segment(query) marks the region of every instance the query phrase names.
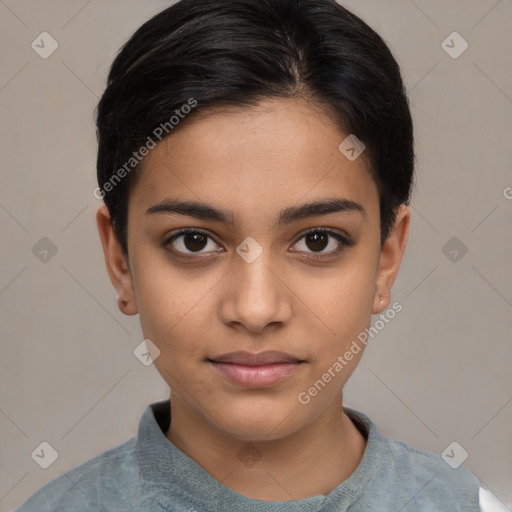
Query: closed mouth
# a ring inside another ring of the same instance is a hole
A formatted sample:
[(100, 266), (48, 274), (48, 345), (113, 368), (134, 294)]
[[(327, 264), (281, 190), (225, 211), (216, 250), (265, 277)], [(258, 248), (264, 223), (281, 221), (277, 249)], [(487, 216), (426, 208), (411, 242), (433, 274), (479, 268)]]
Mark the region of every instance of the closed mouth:
[(304, 361), (290, 354), (279, 351), (266, 351), (258, 353), (255, 353), (240, 351), (228, 353), (207, 360), (213, 363), (239, 365), (253, 367), (257, 367), (269, 365), (282, 364), (286, 363), (293, 364), (302, 363)]

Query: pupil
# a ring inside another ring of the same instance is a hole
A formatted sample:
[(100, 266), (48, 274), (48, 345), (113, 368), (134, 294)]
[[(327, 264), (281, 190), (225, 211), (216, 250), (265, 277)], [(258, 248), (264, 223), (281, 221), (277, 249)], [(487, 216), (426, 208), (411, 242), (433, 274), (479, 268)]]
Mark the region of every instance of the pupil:
[(186, 234), (184, 238), (184, 243), (187, 248), (192, 251), (199, 251), (205, 248), (206, 236), (199, 233), (195, 234)]
[(307, 244), (310, 249), (322, 251), (327, 245), (328, 239), (327, 241), (328, 236), (324, 233), (313, 233), (315, 234), (308, 235), (307, 240), (313, 240), (313, 244), (307, 243)]

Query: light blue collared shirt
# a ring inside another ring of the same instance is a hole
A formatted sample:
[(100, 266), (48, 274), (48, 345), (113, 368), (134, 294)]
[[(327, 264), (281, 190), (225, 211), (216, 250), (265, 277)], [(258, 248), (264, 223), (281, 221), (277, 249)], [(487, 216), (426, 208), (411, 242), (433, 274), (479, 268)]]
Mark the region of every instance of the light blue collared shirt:
[(49, 482), (13, 512), (246, 512), (369, 512), (373, 511), (428, 512), (500, 512), (506, 508), (492, 508), (492, 504), (484, 505), (489, 499), (489, 493), (483, 488), (475, 475), (462, 466), (452, 469), (439, 455), (417, 449), (402, 442), (384, 436), (367, 416), (353, 409), (343, 408), (367, 440), (367, 445), (362, 459), (353, 474), (329, 493), (296, 500), (273, 502), (250, 499), (233, 491), (216, 480), (200, 466), (175, 446), (165, 435), (170, 424), (170, 401), (166, 400), (148, 405), (140, 419), (137, 436), (95, 457)]

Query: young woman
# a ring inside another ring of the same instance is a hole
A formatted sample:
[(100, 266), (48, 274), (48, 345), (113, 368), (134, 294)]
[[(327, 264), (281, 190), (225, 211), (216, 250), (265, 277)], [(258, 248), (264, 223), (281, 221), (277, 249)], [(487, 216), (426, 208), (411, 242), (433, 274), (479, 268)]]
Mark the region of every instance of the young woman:
[(51, 482), (17, 510), (21, 511), (312, 511), (479, 511), (479, 479), (461, 466), (454, 470), (440, 456), (385, 437), (365, 413), (343, 407), (343, 387), (363, 355), (372, 314), (385, 319), (402, 307), (391, 301), (391, 291), (407, 244), (410, 217), (409, 204), (414, 168), (413, 125), (399, 67), (383, 40), (370, 27), (333, 0), (182, 0), (149, 20), (130, 39), (114, 61), (98, 111), (98, 197), (105, 199), (96, 216), (107, 268), (124, 314), (138, 315), (154, 365), (171, 389), (170, 399), (149, 405), (141, 418), (138, 435)]

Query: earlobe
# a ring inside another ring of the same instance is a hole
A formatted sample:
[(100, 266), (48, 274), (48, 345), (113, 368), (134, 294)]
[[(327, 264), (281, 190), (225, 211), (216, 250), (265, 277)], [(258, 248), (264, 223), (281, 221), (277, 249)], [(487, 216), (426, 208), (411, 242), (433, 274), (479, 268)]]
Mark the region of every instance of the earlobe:
[(389, 305), (391, 298), (391, 290), (398, 273), (408, 240), (410, 223), (410, 209), (405, 205), (401, 205), (397, 213), (395, 223), (381, 251), (379, 263), (379, 268), (377, 274), (374, 300), (372, 314), (378, 314), (385, 310)]
[(129, 316), (134, 315), (138, 313), (133, 286), (132, 275), (121, 246), (115, 234), (112, 224), (110, 215), (107, 206), (103, 205), (98, 209), (96, 217), (98, 229), (103, 249), (107, 270), (111, 281), (118, 295), (118, 306), (122, 313)]

